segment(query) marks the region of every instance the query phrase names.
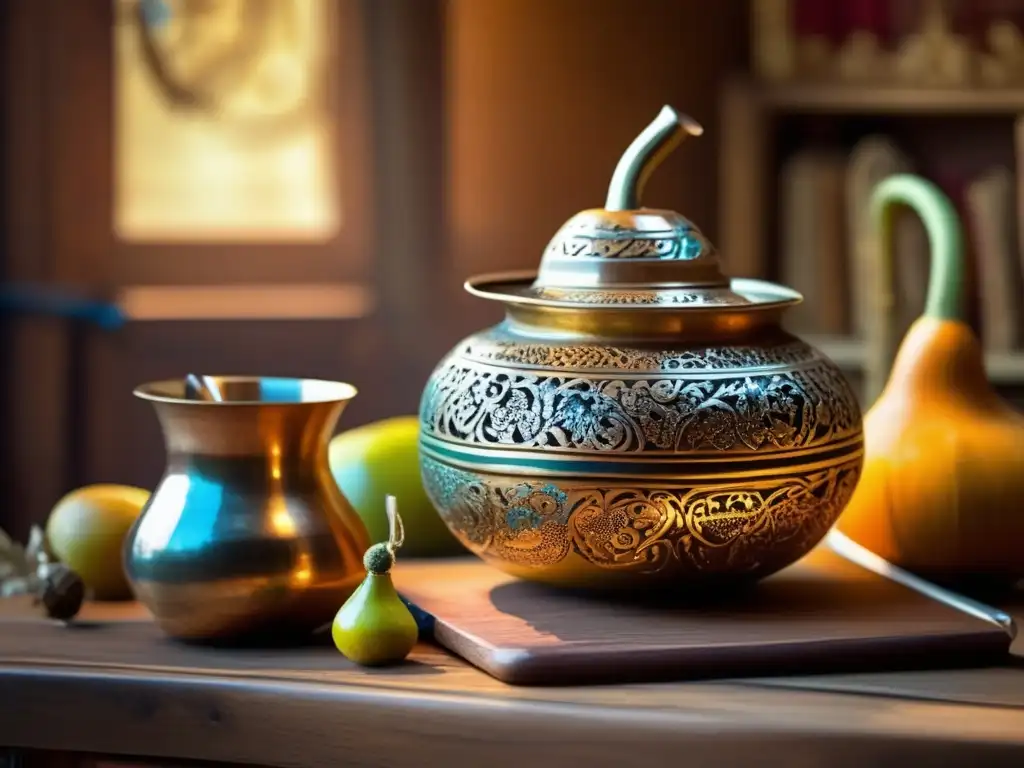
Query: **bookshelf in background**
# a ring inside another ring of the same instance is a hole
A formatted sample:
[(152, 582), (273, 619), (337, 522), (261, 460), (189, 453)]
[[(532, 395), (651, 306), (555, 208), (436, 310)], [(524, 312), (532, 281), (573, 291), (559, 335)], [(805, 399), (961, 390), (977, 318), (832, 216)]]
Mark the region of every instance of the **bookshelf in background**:
[(789, 327), (815, 343), (845, 369), (869, 403), (884, 384), (898, 339), (923, 306), (928, 272), (928, 247), (920, 222), (906, 214), (896, 226), (897, 258), (888, 295), (865, 221), (864, 201), (875, 183), (890, 173), (910, 171), (930, 178), (946, 191), (959, 209), (967, 242), (971, 320), (985, 344), (989, 375), (1000, 387), (1024, 389), (1024, 249), (1017, 223), (1024, 198), (1018, 191), (1024, 166), (1024, 0), (846, 0), (829, 4), (815, 0), (751, 0), (753, 72), (727, 82), (721, 102), (720, 243), (732, 273), (778, 279), (805, 293), (808, 304), (792, 314)]

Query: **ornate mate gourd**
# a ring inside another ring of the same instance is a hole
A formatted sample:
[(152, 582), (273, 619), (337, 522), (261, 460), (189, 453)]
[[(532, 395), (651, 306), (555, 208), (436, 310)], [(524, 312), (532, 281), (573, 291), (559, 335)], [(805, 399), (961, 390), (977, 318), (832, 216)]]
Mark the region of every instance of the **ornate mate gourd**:
[(659, 162), (683, 137), (701, 135), (700, 125), (666, 107), (627, 150), (615, 170), (604, 209), (583, 211), (568, 221), (548, 245), (537, 273), (482, 276), (466, 283), (470, 293), (505, 304), (505, 321), (460, 343), (435, 369), (421, 401), (421, 468), (427, 490), (448, 526), (468, 548), (497, 567), (519, 576), (560, 585), (604, 588), (657, 582), (726, 581), (761, 578), (797, 560), (822, 539), (852, 495), (862, 464), (861, 416), (855, 397), (834, 363), (779, 327), (784, 310), (801, 300), (795, 291), (766, 282), (725, 278), (715, 249), (692, 223), (676, 212), (639, 207), (642, 185)]
[(1001, 399), (987, 380), (981, 344), (964, 319), (964, 262), (961, 229), (954, 207), (941, 191), (925, 179), (902, 174), (883, 180), (872, 196), (872, 215), (883, 253), (883, 293), (890, 293), (892, 276), (892, 216), (897, 206), (906, 205), (920, 216), (930, 237), (931, 267), (926, 307), (901, 342), (886, 386), (865, 417), (865, 473), (837, 529), (890, 562), (940, 581), (980, 580), (1008, 585), (1024, 577), (1024, 516), (1020, 509), (1024, 491), (1024, 417)]

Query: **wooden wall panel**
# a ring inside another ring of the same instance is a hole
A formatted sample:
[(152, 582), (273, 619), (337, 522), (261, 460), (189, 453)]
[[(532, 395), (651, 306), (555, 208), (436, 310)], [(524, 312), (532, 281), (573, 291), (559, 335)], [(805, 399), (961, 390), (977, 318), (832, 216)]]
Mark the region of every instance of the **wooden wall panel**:
[[(48, 153), (50, 126), (46, 118), (52, 106), (51, 67), (53, 40), (48, 25), (57, 0), (9, 0), (3, 4), (2, 53), (4, 60), (5, 143), (3, 148), (6, 225), (3, 234), (5, 253), (5, 280), (45, 282), (53, 277), (52, 240), (52, 189), (53, 159)], [(7, 386), (0, 415), (6, 447), (0, 489), (0, 524), (17, 536), (24, 537), (28, 527), (27, 509), (46, 509), (64, 490), (71, 449), (63, 439), (68, 389), (68, 327), (63, 321), (50, 319), (16, 318), (7, 320), (8, 346), (4, 351)]]
[[(745, 9), (739, 0), (632, 0), (452, 0), (449, 4), (450, 202), (449, 215), (453, 270), (458, 280), (478, 271), (536, 267), (543, 246), (565, 220), (581, 209), (601, 206), (618, 156), (666, 102), (694, 117), (706, 127), (705, 135), (680, 148), (651, 180), (645, 196), (649, 205), (678, 209), (716, 240), (717, 93), (724, 73), (740, 63), (745, 45)], [(467, 328), (481, 316), (474, 299), (462, 325)]]

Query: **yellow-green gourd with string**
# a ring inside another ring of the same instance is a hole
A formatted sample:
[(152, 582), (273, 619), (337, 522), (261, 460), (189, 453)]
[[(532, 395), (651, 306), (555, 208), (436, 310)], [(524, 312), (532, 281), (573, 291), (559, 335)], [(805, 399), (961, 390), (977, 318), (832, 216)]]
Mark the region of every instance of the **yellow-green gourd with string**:
[(387, 498), (387, 507), (391, 533), (388, 542), (372, 545), (364, 555), (364, 564), (368, 575), (337, 613), (332, 625), (332, 638), (337, 649), (350, 660), (362, 666), (381, 666), (400, 663), (408, 656), (417, 642), (418, 632), (416, 621), (396, 591), (390, 572), (395, 562), (395, 553), (401, 545), (404, 534), (393, 496)]

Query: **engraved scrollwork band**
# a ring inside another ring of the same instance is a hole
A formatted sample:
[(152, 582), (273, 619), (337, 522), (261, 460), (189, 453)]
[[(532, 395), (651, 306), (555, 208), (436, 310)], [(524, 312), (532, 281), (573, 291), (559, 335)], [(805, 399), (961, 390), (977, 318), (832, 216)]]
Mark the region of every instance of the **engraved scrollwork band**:
[(687, 349), (650, 349), (622, 347), (611, 345), (579, 344), (560, 345), (512, 340), (493, 329), (468, 339), (458, 350), (459, 356), (470, 361), (584, 372), (610, 371), (614, 372), (739, 371), (755, 369), (784, 368), (824, 360), (823, 356), (807, 344), (797, 341), (762, 347), (703, 347)]
[(453, 359), (434, 374), (421, 403), (422, 428), (425, 435), (478, 446), (533, 448), (625, 453), (692, 451), (748, 453), (764, 450), (797, 451), (830, 444), (860, 434), (859, 409), (852, 391), (832, 364), (826, 361), (787, 371), (730, 377), (598, 378), (509, 371)]
[(666, 570), (699, 573), (762, 576), (790, 564), (813, 547), (827, 532), (851, 497), (862, 465), (859, 455), (830, 468), (813, 472), (767, 473), (758, 477), (724, 478), (708, 485), (679, 483), (652, 489), (639, 484), (573, 480), (542, 481), (462, 470), (426, 456), (422, 462), (427, 491), (449, 527), (468, 548), (483, 557), (527, 568), (548, 568), (574, 554), (598, 569), (625, 569), (648, 573)]
[(548, 245), (547, 252), (553, 255), (574, 258), (594, 258), (617, 259), (636, 258), (674, 260), (693, 260), (712, 252), (712, 248), (701, 232), (687, 222), (679, 221), (672, 224), (666, 221), (663, 229), (640, 230), (633, 226), (626, 227), (609, 223), (602, 225), (588, 218), (581, 220), (570, 220)]
[(751, 304), (750, 300), (726, 290), (705, 289), (701, 291), (670, 289), (660, 289), (656, 291), (625, 291), (605, 289), (589, 290), (572, 288), (546, 287), (532, 287), (521, 291), (525, 295), (532, 296), (540, 299), (585, 305), (660, 306), (672, 306), (685, 305), (693, 307), (704, 306), (742, 306)]
[(425, 487), (447, 525), (470, 550), (516, 574), (550, 581), (597, 580), (612, 572), (761, 577), (798, 559), (824, 536), (851, 497), (864, 458), (861, 419), (857, 399), (836, 365), (805, 343), (782, 335), (776, 344), (669, 349), (519, 340), (501, 325), (464, 341), (435, 369), (421, 402), (421, 462)]

